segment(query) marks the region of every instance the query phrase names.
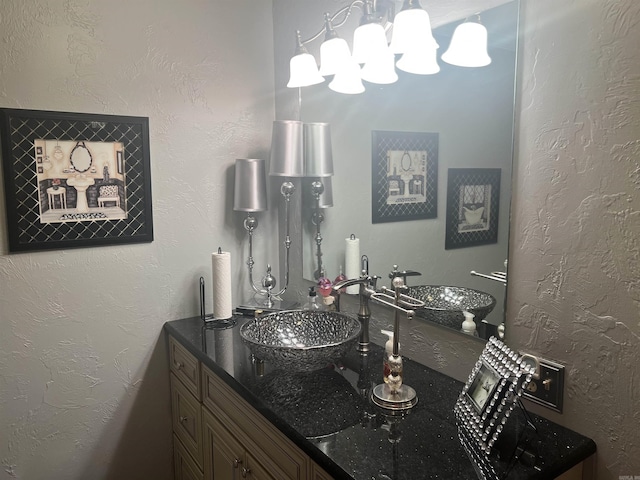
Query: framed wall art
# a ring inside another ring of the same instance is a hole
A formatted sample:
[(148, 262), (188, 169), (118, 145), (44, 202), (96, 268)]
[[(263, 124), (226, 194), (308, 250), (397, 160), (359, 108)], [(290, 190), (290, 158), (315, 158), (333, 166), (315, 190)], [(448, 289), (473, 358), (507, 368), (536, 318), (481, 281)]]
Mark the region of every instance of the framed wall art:
[(12, 109), (0, 109), (0, 134), (9, 242), (9, 250), (13, 252), (146, 242), (153, 240), (148, 118), (138, 117)]
[(372, 131), (372, 223), (378, 223), (437, 218), (438, 133), (376, 131)]
[(498, 229), (501, 169), (489, 168), (450, 168), (448, 172), (445, 249), (453, 249), (487, 244), (498, 243)]

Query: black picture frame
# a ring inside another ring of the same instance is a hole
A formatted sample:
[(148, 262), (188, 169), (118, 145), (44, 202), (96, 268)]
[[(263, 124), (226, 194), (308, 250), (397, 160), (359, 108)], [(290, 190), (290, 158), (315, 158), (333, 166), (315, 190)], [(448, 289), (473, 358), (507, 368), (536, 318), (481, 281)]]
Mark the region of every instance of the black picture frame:
[[(0, 109), (0, 138), (8, 228), (9, 252), (17, 252), (149, 242), (153, 242), (153, 230), (149, 138), (149, 119), (145, 117), (14, 109)], [(118, 150), (123, 152), (120, 163), (115, 157)], [(38, 163), (38, 156), (42, 157), (42, 163)]]
[(446, 250), (498, 243), (501, 168), (496, 168), (448, 168), (445, 248)]
[(437, 218), (438, 151), (439, 133), (387, 131), (372, 131), (372, 224), (381, 223)]

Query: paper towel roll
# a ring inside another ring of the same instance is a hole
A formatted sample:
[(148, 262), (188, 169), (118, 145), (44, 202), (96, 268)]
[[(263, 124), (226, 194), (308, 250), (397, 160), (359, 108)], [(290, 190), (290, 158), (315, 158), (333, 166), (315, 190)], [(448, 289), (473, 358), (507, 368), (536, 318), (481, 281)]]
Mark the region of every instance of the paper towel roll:
[[(348, 279), (352, 279), (360, 277), (361, 273), (360, 252), (360, 240), (353, 235), (351, 237), (345, 239), (346, 243), (345, 250), (345, 274)], [(359, 285), (354, 285), (347, 288), (346, 293), (351, 294), (359, 294)]]
[(215, 319), (227, 319), (232, 317), (232, 302), (230, 256), (229, 252), (212, 253), (213, 301), (213, 314)]

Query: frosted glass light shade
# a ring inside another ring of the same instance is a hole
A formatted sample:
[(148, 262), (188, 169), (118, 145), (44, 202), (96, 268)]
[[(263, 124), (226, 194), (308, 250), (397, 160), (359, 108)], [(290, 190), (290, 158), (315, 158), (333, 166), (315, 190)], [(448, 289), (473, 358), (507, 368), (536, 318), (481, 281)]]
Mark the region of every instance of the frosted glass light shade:
[(381, 84), (390, 84), (395, 82), (398, 80), (398, 76), (395, 70), (395, 59), (394, 55), (389, 48), (385, 48), (383, 52), (372, 58), (362, 67), (361, 76), (362, 79), (372, 83)]
[(301, 53), (291, 58), (290, 63), (290, 78), (287, 87), (294, 88), (314, 85), (323, 82), (324, 78), (320, 75), (314, 56), (308, 53)]
[(425, 10), (418, 8), (410, 8), (412, 9), (403, 10), (396, 15), (394, 20), (392, 38), (390, 46), (391, 51), (395, 54), (406, 53), (410, 49), (417, 46), (422, 47), (428, 50), (438, 47), (432, 33), (429, 15)]
[(381, 24), (375, 23), (368, 23), (360, 26), (354, 31), (353, 44), (353, 57), (356, 62), (360, 64), (364, 64), (388, 48), (385, 31)]
[(303, 148), (303, 123), (300, 121), (282, 120), (275, 120), (273, 125), (269, 175), (273, 176), (294, 177), (300, 177), (304, 176)]
[(255, 212), (267, 210), (267, 198), (265, 166), (265, 161), (262, 159), (237, 159), (235, 165), (234, 204), (234, 211)]
[(326, 123), (305, 123), (303, 128), (304, 150), (304, 164), (305, 176), (312, 177), (328, 177), (334, 174), (330, 128), (330, 124)]
[(422, 48), (413, 48), (404, 53), (395, 66), (399, 69), (409, 73), (421, 75), (428, 75), (438, 73), (440, 69), (437, 59), (437, 48), (426, 49)]
[(473, 22), (467, 22), (458, 26), (454, 31), (450, 45), (448, 49), (442, 56), (442, 60), (453, 65), (465, 67), (480, 67), (488, 65), (492, 62), (488, 54), (487, 49), (488, 37), (486, 28), (481, 24)]
[(329, 84), (329, 88), (335, 92), (347, 94), (358, 94), (365, 91), (364, 85), (362, 83), (360, 66), (352, 57), (343, 67), (341, 70), (336, 73), (333, 79)]
[(325, 41), (321, 44), (320, 51), (320, 75), (323, 76), (335, 75), (338, 70), (348, 61), (351, 56), (351, 52), (347, 43), (344, 39), (336, 37)]

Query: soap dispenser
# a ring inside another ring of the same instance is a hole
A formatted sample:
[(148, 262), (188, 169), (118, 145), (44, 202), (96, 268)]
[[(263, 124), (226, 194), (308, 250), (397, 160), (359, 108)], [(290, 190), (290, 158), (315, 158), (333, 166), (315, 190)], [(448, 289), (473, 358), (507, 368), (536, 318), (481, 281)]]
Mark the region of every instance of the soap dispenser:
[(309, 291), (307, 301), (302, 308), (304, 310), (318, 311), (323, 309), (317, 300), (317, 294), (314, 286), (309, 287)]
[(477, 331), (476, 324), (474, 320), (475, 315), (472, 313), (467, 311), (463, 311), (464, 319), (461, 331), (466, 334), (474, 336), (479, 336)]

